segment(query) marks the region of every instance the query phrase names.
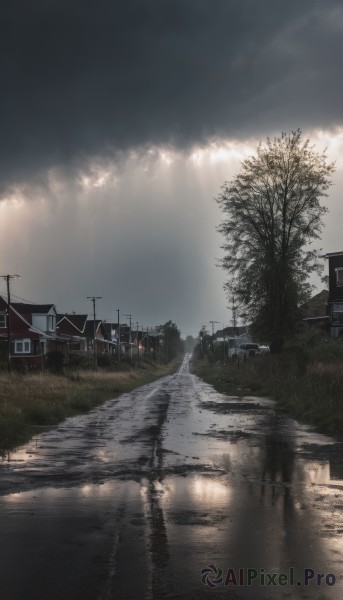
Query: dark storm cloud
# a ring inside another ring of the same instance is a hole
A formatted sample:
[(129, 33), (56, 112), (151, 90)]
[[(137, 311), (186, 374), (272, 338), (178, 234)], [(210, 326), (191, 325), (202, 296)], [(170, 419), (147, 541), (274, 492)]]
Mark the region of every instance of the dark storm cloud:
[(342, 84), (341, 69), (343, 18), (340, 1), (284, 0), (96, 0), (8, 0), (2, 3), (0, 25), (1, 73), (0, 117), (1, 121), (0, 178), (2, 185), (38, 178), (50, 165), (78, 164), (89, 156), (125, 152), (129, 147), (161, 143), (182, 146), (205, 142), (207, 138), (215, 136), (243, 137), (273, 130), (314, 126), (333, 126), (342, 122)]

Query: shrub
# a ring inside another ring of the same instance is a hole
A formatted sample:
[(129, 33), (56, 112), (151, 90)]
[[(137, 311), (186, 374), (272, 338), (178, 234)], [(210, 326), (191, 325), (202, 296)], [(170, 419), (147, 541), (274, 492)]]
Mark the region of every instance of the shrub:
[(45, 365), (46, 369), (54, 373), (62, 373), (64, 369), (66, 363), (66, 359), (64, 354), (60, 351), (51, 351), (47, 353)]

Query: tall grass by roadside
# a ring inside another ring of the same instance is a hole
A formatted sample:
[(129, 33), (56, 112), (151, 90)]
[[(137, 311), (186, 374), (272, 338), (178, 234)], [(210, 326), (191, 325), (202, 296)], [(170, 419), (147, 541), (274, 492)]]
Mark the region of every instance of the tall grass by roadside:
[(298, 336), (288, 343), (280, 356), (264, 355), (242, 362), (238, 365), (233, 363), (209, 365), (206, 360), (193, 362), (193, 372), (215, 387), (219, 391), (231, 395), (244, 396), (249, 395), (268, 396), (276, 400), (295, 418), (314, 425), (318, 430), (343, 440), (343, 341), (339, 339), (331, 339), (311, 331)]
[(38, 427), (55, 425), (66, 417), (85, 412), (105, 401), (175, 371), (178, 364), (176, 360), (168, 365), (142, 365), (143, 369), (120, 372), (113, 372), (99, 371), (95, 373), (88, 371), (82, 371), (64, 376), (45, 373), (21, 375), (17, 374), (0, 374), (0, 451), (10, 448), (29, 439)]

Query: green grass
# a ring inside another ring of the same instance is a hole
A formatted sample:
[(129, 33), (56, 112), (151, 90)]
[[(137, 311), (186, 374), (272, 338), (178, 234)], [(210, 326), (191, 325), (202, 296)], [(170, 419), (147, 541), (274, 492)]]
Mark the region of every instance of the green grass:
[(164, 376), (175, 371), (180, 361), (176, 360), (167, 365), (148, 365), (142, 364), (139, 370), (135, 369), (113, 372), (99, 370), (95, 373), (88, 371), (82, 371), (63, 376), (45, 373), (21, 375), (0, 373), (0, 451), (8, 450), (28, 440), (34, 434), (38, 427), (55, 425), (67, 417), (86, 412), (107, 400)]

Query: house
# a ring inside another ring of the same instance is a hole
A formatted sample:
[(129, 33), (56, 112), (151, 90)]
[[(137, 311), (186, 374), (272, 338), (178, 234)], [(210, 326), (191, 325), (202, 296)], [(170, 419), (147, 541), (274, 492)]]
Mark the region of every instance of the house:
[(224, 338), (246, 335), (248, 335), (248, 330), (247, 326), (228, 326), (223, 329), (216, 331), (214, 338)]
[(58, 335), (66, 340), (67, 344), (68, 353), (87, 352), (87, 344), (85, 331), (88, 315), (80, 315), (73, 313), (71, 314), (57, 315), (57, 327)]
[[(96, 341), (96, 354), (104, 354), (115, 348), (118, 342), (114, 341), (116, 333), (113, 325), (109, 324), (105, 325), (101, 320), (96, 320), (94, 329), (94, 319), (88, 320), (88, 315), (82, 314), (58, 314), (54, 304), (34, 304), (13, 302), (10, 306), (10, 358), (12, 366), (22, 371), (44, 368), (47, 356), (51, 352), (60, 352), (67, 358), (69, 354), (94, 352), (94, 336)], [(6, 300), (0, 296), (0, 356), (4, 361), (8, 355), (8, 305)]]
[(11, 303), (10, 308), (10, 314), (8, 311), (8, 305), (5, 299), (0, 296), (0, 329), (1, 353), (6, 355), (8, 346), (8, 317), (10, 317), (10, 355), (12, 364), (20, 370), (35, 369), (42, 369), (44, 365), (44, 358), (48, 352), (57, 351), (65, 353), (65, 346), (66, 342), (58, 336), (56, 329), (57, 310), (54, 304), (45, 304)]
[(303, 321), (312, 326), (316, 326), (322, 329), (328, 329), (330, 322), (330, 318), (328, 312), (329, 290), (324, 289), (318, 293), (314, 296), (302, 307), (303, 317)]
[(329, 253), (324, 256), (329, 262), (329, 286), (328, 309), (330, 320), (330, 334), (335, 337), (343, 335), (343, 251), (339, 252)]
[(121, 353), (125, 355), (127, 355), (130, 351), (130, 350), (133, 346), (134, 338), (136, 338), (137, 337), (135, 332), (130, 330), (130, 326), (126, 324), (121, 324), (120, 327), (120, 339)]
[(213, 341), (213, 346), (217, 348), (221, 347), (230, 358), (236, 355), (238, 350), (241, 345), (247, 343), (251, 343), (252, 339), (250, 335), (246, 326), (237, 326), (236, 328), (232, 327), (227, 327), (223, 330), (216, 331)]
[[(78, 353), (93, 352), (94, 344), (94, 319), (88, 320), (88, 315), (84, 314), (67, 313), (57, 315), (57, 328), (59, 336), (67, 342), (67, 354), (73, 354)], [(112, 325), (108, 323), (105, 324), (102, 320), (95, 320), (95, 327), (96, 349), (97, 354), (102, 354), (109, 351), (114, 347)]]
[[(120, 339), (121, 355), (124, 356), (129, 354), (130, 350), (132, 350), (133, 342), (136, 335), (135, 331), (130, 329), (130, 326), (126, 324), (120, 324)], [(109, 327), (111, 327), (111, 338), (114, 345), (115, 350), (116, 354), (117, 352), (119, 333), (119, 327), (118, 323), (108, 323), (104, 322), (105, 330), (109, 332)]]
[(96, 354), (102, 354), (108, 352), (110, 347), (113, 346), (113, 342), (107, 339), (106, 338), (106, 334), (101, 320), (91, 320), (87, 320), (85, 327), (86, 348), (88, 352), (94, 352), (94, 338), (96, 343)]
[(115, 334), (115, 329), (112, 323), (103, 321), (102, 323), (102, 327), (104, 335), (104, 339), (112, 343), (108, 345), (108, 351), (109, 351), (113, 354), (114, 354), (117, 344)]

